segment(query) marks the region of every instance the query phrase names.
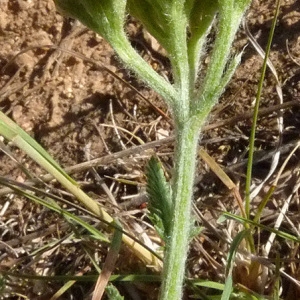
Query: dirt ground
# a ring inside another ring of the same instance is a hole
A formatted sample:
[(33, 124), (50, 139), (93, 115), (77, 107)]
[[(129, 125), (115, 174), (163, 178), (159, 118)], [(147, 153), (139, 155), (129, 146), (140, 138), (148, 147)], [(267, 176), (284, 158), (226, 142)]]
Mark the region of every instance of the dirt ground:
[[(139, 202), (133, 196), (143, 192), (145, 184), (145, 164), (155, 150), (168, 170), (172, 167), (173, 142), (172, 137), (173, 125), (167, 108), (157, 95), (124, 68), (109, 45), (103, 39), (73, 20), (64, 18), (56, 12), (54, 4), (51, 0), (0, 0), (0, 108), (32, 136), (65, 168), (93, 159), (108, 156), (113, 153), (121, 153), (119, 159), (101, 162), (95, 170), (125, 213), (124, 206), (132, 217), (144, 218), (145, 208), (141, 207), (146, 198), (138, 197)], [(279, 141), (281, 154), (279, 167), (299, 140), (300, 120), (300, 3), (296, 0), (284, 0), (282, 4), (273, 42), (270, 60), (278, 75), (277, 82), (273, 72), (268, 69), (262, 95), (261, 112), (257, 129), (256, 144), (257, 154), (254, 169), (255, 183), (259, 183), (269, 172), (272, 157)], [(235, 53), (244, 49), (242, 63), (220, 102), (215, 108), (205, 128), (201, 143), (204, 148), (241, 187), (241, 194), (244, 186), (247, 151), (251, 126), (251, 116), (262, 64), (262, 59), (241, 27), (234, 46)], [(3, 193), (0, 186), (0, 232), (2, 241), (6, 243), (18, 237), (24, 239), (22, 243), (13, 246), (16, 257), (4, 247), (0, 247), (0, 266), (18, 271), (24, 269), (39, 276), (37, 261), (31, 261), (29, 255), (36, 246), (23, 238), (58, 221), (50, 212), (21, 198)], [(195, 188), (195, 203), (204, 216), (210, 218), (216, 216), (213, 208), (231, 210), (233, 206), (231, 193), (216, 177), (203, 162), (199, 162)], [(160, 73), (171, 78), (169, 62), (161, 48), (146, 35), (140, 25), (134, 19), (129, 19), (127, 26), (132, 43), (145, 59)], [(257, 43), (264, 49), (266, 45), (275, 7), (274, 0), (254, 0), (247, 18), (247, 25)], [(208, 268), (208, 259), (203, 259), (203, 254), (208, 252), (218, 265), (222, 264), (222, 257), (218, 256), (211, 243), (199, 239), (192, 244), (188, 266), (191, 276), (217, 280), (221, 278), (218, 267)], [(78, 250), (77, 244), (63, 246), (59, 251), (47, 254), (44, 263), (54, 260), (57, 264), (56, 274), (75, 273), (89, 265), (88, 258)], [(13, 280), (8, 287), (4, 285), (1, 298), (22, 299), (12, 293), (18, 293), (32, 299), (46, 299), (58, 289), (59, 284), (34, 283), (18, 286)], [(284, 200), (298, 181), (299, 158), (300, 152), (296, 151), (285, 169), (286, 176), (279, 182), (279, 188), (269, 209), (276, 216)], [(90, 169), (74, 171), (72, 176), (81, 183), (84, 190), (104, 204), (107, 199), (107, 192), (100, 185)], [(22, 182), (29, 180), (13, 159), (0, 152), (0, 175)], [(19, 150), (9, 145), (13, 155), (28, 169), (33, 177), (45, 173)], [(132, 263), (125, 266), (118, 265), (118, 272), (136, 272), (144, 268), (124, 250), (123, 256)], [(64, 299), (81, 299), (92, 286), (77, 284)], [(126, 295), (125, 299), (145, 299), (145, 285), (134, 286), (141, 298), (132, 298), (130, 292), (121, 284), (119, 288)], [(290, 299), (289, 290), (300, 297), (300, 293), (288, 279), (282, 293), (284, 299)], [(289, 216), (293, 221), (299, 213), (299, 200), (297, 196), (290, 204)], [(153, 141), (158, 143), (144, 151), (124, 151), (139, 145), (146, 145)], [(299, 279), (299, 272), (294, 271), (289, 263), (282, 267), (294, 277)], [(283, 118), (284, 129), (280, 132), (278, 128), (279, 115)], [(258, 196), (258, 203), (270, 183), (270, 179)], [(279, 246), (284, 253), (291, 246), (285, 243)], [(274, 219), (265, 219), (265, 224), (274, 225)], [(299, 250), (295, 250), (293, 259), (299, 259)], [(55, 185), (59, 194), (68, 196)], [(157, 299), (154, 292), (147, 299)], [(218, 243), (217, 237), (206, 235)], [(106, 249), (101, 249), (99, 255), (104, 255)], [(36, 243), (44, 244), (46, 240), (42, 239)], [(77, 263), (71, 266), (71, 261), (78, 259)], [(19, 263), (20, 256), (26, 259)], [(300, 222), (294, 221), (296, 227)], [(282, 104), (280, 98), (282, 92)]]

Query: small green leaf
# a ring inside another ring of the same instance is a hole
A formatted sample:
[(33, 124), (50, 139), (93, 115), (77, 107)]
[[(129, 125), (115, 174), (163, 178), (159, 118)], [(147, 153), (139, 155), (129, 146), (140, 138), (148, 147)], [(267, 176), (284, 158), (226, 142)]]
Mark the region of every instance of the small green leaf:
[(160, 162), (156, 158), (152, 157), (148, 163), (147, 172), (147, 191), (149, 199), (149, 217), (153, 223), (157, 231), (164, 241), (169, 236), (172, 219), (172, 213), (173, 207), (171, 197), (171, 189), (168, 182), (166, 181)]
[(110, 284), (105, 288), (106, 294), (109, 300), (124, 300), (124, 297), (120, 295), (119, 291), (117, 289), (114, 285)]
[(203, 231), (204, 227), (202, 226), (195, 226), (194, 221), (193, 219), (192, 221), (190, 233), (190, 240), (191, 242), (193, 238), (197, 236)]

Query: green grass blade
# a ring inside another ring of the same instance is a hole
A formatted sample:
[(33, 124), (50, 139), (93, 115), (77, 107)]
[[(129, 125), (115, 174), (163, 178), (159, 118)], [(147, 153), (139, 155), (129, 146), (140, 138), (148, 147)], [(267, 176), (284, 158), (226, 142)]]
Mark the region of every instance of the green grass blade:
[(100, 232), (93, 226), (89, 224), (83, 220), (79, 217), (63, 209), (59, 206), (57, 202), (49, 201), (40, 198), (32, 194), (18, 188), (12, 184), (5, 182), (0, 178), (0, 183), (10, 188), (17, 193), (31, 200), (48, 208), (53, 211), (54, 211), (62, 216), (69, 222), (74, 222), (89, 231), (95, 239), (103, 241), (109, 243), (109, 241), (105, 235)]
[(276, 24), (280, 10), (279, 9), (280, 5), (280, 1), (277, 1), (277, 6), (275, 15), (273, 19), (272, 24), (268, 38), (262, 69), (257, 91), (255, 104), (251, 130), (249, 142), (249, 149), (247, 169), (246, 182), (246, 188), (245, 211), (248, 218), (250, 217), (250, 201), (251, 203), (250, 195), (250, 191), (252, 180), (252, 172), (253, 160), (255, 145), (255, 136), (258, 117), (260, 101), (263, 88), (263, 84), (266, 72), (267, 67), (268, 59), (270, 52)]
[(24, 148), (25, 152), (30, 156), (40, 155), (49, 165), (51, 165), (59, 172), (74, 184), (77, 184), (57, 163), (35, 140), (14, 122), (9, 118), (2, 112), (0, 110), (0, 134), (4, 136), (7, 139), (13, 142), (22, 149)]
[(212, 281), (199, 279), (195, 279), (190, 281), (192, 285), (203, 287), (210, 288), (216, 290), (223, 291), (224, 289), (224, 284)]
[[(99, 275), (97, 274), (80, 276), (76, 275), (75, 276), (69, 275), (44, 276), (40, 275), (36, 275), (15, 273), (10, 271), (2, 271), (3, 275), (8, 276), (30, 280), (56, 281), (66, 281), (73, 280), (83, 282), (89, 282), (97, 280), (97, 279)], [(113, 282), (160, 282), (161, 280), (161, 276), (157, 275), (144, 275), (129, 274), (125, 275), (113, 275), (110, 277), (110, 281)]]
[(294, 242), (299, 243), (300, 241), (300, 237), (297, 237), (288, 233), (272, 228), (245, 218), (227, 212), (223, 212), (223, 216), (229, 219), (232, 219), (237, 221), (243, 224), (245, 223), (249, 223), (250, 224), (254, 227), (257, 227), (270, 232), (274, 233), (278, 236), (287, 240), (294, 241)]
[(226, 300), (230, 299), (231, 294), (233, 290), (233, 286), (232, 273), (233, 270), (235, 257), (238, 250), (238, 248), (243, 239), (249, 234), (249, 230), (243, 230), (236, 235), (232, 242), (230, 247), (227, 261), (226, 272), (227, 277), (225, 282), (224, 291), (223, 291), (221, 300)]

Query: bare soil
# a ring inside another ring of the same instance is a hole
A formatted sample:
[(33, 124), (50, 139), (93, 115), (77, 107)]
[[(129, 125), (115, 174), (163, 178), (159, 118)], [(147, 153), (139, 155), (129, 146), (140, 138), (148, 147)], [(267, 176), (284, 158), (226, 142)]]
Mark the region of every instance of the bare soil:
[[(90, 168), (74, 172), (72, 176), (79, 181), (86, 192), (105, 205), (110, 213), (120, 216), (125, 224), (130, 218), (145, 219), (144, 197), (133, 197), (145, 190), (145, 164), (154, 151), (161, 159), (168, 173), (172, 166), (173, 140), (162, 140), (173, 135), (173, 126), (168, 109), (157, 95), (125, 69), (105, 40), (73, 20), (64, 18), (56, 12), (54, 2), (47, 0), (0, 0), (0, 108), (35, 139), (65, 168), (96, 158), (107, 157), (109, 163), (102, 161), (95, 169), (104, 184), (104, 189)], [(298, 0), (284, 0), (282, 4), (273, 42), (270, 59), (278, 75), (280, 86), (276, 81), (273, 73), (268, 69), (262, 93), (261, 112), (256, 133), (256, 154), (253, 172), (257, 184), (269, 173), (272, 157), (280, 139), (281, 156), (278, 169), (299, 140), (300, 120), (300, 6)], [(0, 187), (0, 270), (24, 273), (33, 275), (96, 274), (83, 246), (73, 239), (38, 256), (33, 251), (70, 233), (71, 228), (64, 229), (65, 223), (59, 216), (19, 196), (5, 193)], [(244, 49), (242, 62), (228, 88), (212, 113), (205, 128), (201, 142), (202, 146), (240, 187), (240, 191), (243, 195), (252, 110), (262, 66), (262, 59), (241, 27), (233, 49), (233, 54)], [(199, 167), (195, 187), (195, 203), (201, 213), (221, 232), (224, 228), (216, 224), (217, 210), (235, 211), (236, 207), (231, 193), (199, 157)], [(218, 252), (222, 244), (217, 235), (207, 227), (202, 234), (193, 241), (188, 262), (188, 275), (192, 277), (222, 281), (224, 273), (224, 257)], [(299, 180), (299, 151), (295, 151), (287, 166), (276, 193), (268, 204), (263, 223), (272, 227), (286, 198), (293, 192), (294, 196), (281, 229), (297, 235), (299, 228), (299, 199), (294, 188)], [(0, 284), (0, 297), (12, 299), (49, 299), (61, 286), (61, 282), (33, 281), (25, 282), (15, 277), (5, 277), (6, 282)], [(171, 78), (169, 62), (162, 49), (151, 40), (135, 20), (129, 18), (127, 26), (132, 43), (144, 58), (160, 73)], [(266, 46), (274, 12), (274, 0), (254, 0), (246, 21), (250, 31), (263, 50)], [(299, 281), (299, 246), (279, 239), (268, 257), (272, 263), (277, 250), (281, 258), (287, 259), (279, 265), (295, 279)], [(130, 284), (118, 283), (117, 286), (126, 299), (157, 299), (158, 284)], [(150, 272), (124, 247), (115, 270), (116, 274), (132, 273), (137, 274)], [(0, 175), (24, 183), (30, 179), (7, 154), (0, 152)], [(26, 168), (33, 177), (44, 174), (43, 170), (12, 145), (8, 145), (13, 156)], [(61, 299), (83, 299), (92, 293), (93, 282), (75, 284)], [(282, 299), (300, 299), (300, 289), (288, 279), (283, 278)], [(100, 265), (105, 257), (108, 246), (97, 245), (96, 250)], [(47, 186), (58, 195), (71, 199), (55, 182)], [(105, 187), (108, 187), (119, 208), (115, 209), (110, 205)], [(254, 203), (258, 204), (272, 182), (273, 177), (265, 185)], [(156, 140), (156, 145), (144, 151), (137, 151), (135, 146), (145, 145)], [(283, 118), (284, 129), (281, 134), (278, 129), (278, 118), (281, 114)], [(269, 282), (262, 294), (269, 296), (273, 285)], [(111, 153), (120, 153), (120, 158), (113, 160), (108, 159)], [(268, 235), (264, 233), (258, 242), (263, 244)], [(194, 291), (187, 291), (186, 298), (191, 297)], [(280, 103), (279, 92), (284, 102)], [(121, 151), (132, 149), (131, 153)], [(88, 241), (91, 248), (96, 246)]]

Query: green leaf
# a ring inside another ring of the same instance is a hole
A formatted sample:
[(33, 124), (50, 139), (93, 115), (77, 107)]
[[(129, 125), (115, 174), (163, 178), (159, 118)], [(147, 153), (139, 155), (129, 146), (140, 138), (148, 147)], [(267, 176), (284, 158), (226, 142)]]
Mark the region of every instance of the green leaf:
[(105, 288), (106, 294), (109, 300), (124, 300), (124, 297), (120, 295), (119, 291), (117, 289), (114, 285), (111, 284), (107, 285), (106, 290)]
[(149, 217), (153, 223), (157, 231), (164, 241), (166, 240), (170, 233), (170, 229), (172, 220), (172, 213), (173, 207), (171, 197), (171, 188), (166, 180), (160, 163), (156, 158), (152, 157), (148, 163), (147, 172), (147, 191), (149, 199)]
[(125, 16), (126, 0), (107, 0), (103, 1), (87, 0), (54, 0), (55, 3), (59, 11), (71, 17), (79, 20), (85, 25), (108, 40), (110, 43), (120, 35), (124, 35), (123, 27)]
[(199, 235), (203, 230), (205, 228), (202, 226), (197, 226), (195, 225), (195, 221), (193, 218), (191, 224), (190, 237), (190, 241), (192, 241), (192, 239)]

